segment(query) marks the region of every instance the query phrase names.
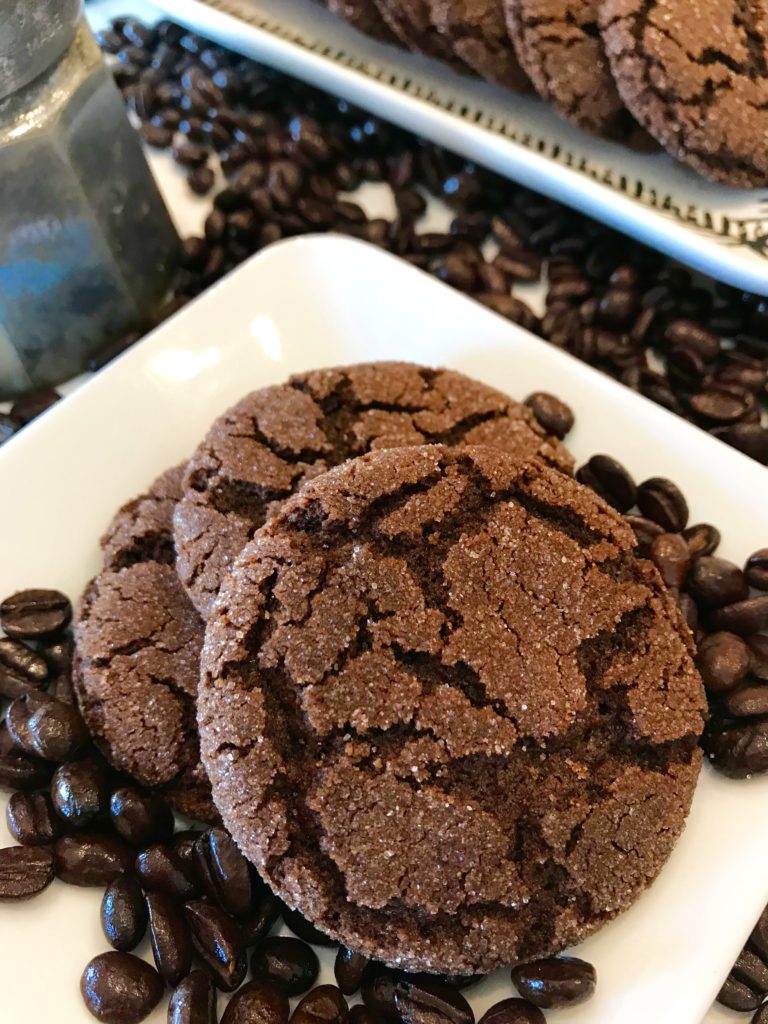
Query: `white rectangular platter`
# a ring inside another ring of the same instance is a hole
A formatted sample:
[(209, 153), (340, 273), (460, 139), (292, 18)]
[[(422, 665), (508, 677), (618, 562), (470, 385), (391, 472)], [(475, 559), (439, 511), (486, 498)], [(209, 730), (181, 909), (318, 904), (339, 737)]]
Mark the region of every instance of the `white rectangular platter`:
[(720, 280), (760, 294), (768, 294), (768, 189), (743, 191), (709, 183), (665, 154), (641, 155), (614, 143), (597, 139), (562, 121), (542, 102), (457, 74), (445, 65), (365, 37), (310, 0), (135, 0), (122, 6), (150, 17), (154, 8), (225, 45), (354, 102), (371, 111), (633, 236)]
[[(76, 597), (99, 565), (98, 538), (120, 504), (146, 487), (157, 473), (187, 456), (215, 417), (248, 390), (284, 379), (289, 373), (322, 365), (395, 358), (457, 368), (522, 399), (536, 389), (552, 390), (573, 406), (578, 422), (568, 441), (579, 461), (606, 449), (626, 464), (639, 480), (661, 473), (677, 481), (690, 501), (692, 521), (714, 521), (723, 531), (722, 553), (738, 562), (766, 542), (764, 509), (768, 506), (768, 474), (765, 469), (678, 418), (396, 259), (358, 242), (327, 235), (281, 243), (252, 259), (0, 449), (0, 595), (28, 586), (55, 586)], [(699, 1024), (768, 896), (768, 778), (733, 783), (706, 768), (700, 781), (688, 827), (659, 879), (632, 909), (577, 949), (598, 967), (597, 996), (583, 1007), (548, 1014), (551, 1024)], [(107, 948), (98, 923), (99, 892), (55, 884), (30, 904), (0, 906), (0, 1022), (27, 1020), (82, 1024), (90, 1019), (78, 994), (78, 979), (87, 959)], [(512, 994), (508, 972), (502, 970), (468, 992), (478, 1016), (492, 1002)], [(155, 1024), (165, 1021), (164, 1006), (149, 1019)], [(325, 951), (325, 978), (330, 981), (331, 956)], [(9, 840), (4, 824), (0, 824), (0, 846)]]

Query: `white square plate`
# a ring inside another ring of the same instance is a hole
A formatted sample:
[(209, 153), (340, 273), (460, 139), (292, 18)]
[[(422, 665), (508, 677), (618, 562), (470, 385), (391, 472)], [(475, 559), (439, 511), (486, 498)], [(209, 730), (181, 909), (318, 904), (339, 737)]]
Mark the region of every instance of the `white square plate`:
[[(711, 520), (723, 529), (722, 554), (739, 562), (765, 542), (764, 512), (768, 504), (768, 471), (697, 429), (393, 257), (358, 242), (327, 236), (289, 241), (267, 249), (184, 310), (73, 395), (0, 449), (0, 595), (27, 586), (55, 586), (76, 597), (99, 564), (98, 538), (120, 503), (144, 489), (157, 473), (188, 455), (216, 416), (248, 390), (284, 379), (290, 372), (326, 365), (396, 357), (459, 369), (521, 398), (536, 389), (553, 390), (573, 406), (578, 423), (568, 441), (579, 461), (600, 450), (618, 456), (639, 479), (666, 474), (680, 484), (691, 505), (692, 521)], [(686, 832), (657, 882), (628, 912), (577, 949), (597, 966), (599, 981), (596, 997), (582, 1007), (547, 1015), (554, 1024), (699, 1024), (768, 895), (768, 778), (733, 783), (705, 767)], [(78, 995), (78, 977), (88, 959), (107, 947), (98, 923), (99, 891), (75, 889), (58, 882), (27, 905), (3, 905), (0, 911), (0, 1020), (72, 1023), (91, 1020)], [(469, 993), (478, 1016), (493, 1001), (511, 994), (508, 972), (502, 970)], [(164, 1005), (150, 1019), (155, 1024), (165, 1020)]]

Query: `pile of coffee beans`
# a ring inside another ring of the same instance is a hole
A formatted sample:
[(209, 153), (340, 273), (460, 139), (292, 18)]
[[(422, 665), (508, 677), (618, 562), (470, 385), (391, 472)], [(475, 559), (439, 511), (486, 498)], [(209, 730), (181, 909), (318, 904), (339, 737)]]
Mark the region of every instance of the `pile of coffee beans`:
[[(108, 765), (92, 742), (72, 695), (71, 601), (59, 591), (36, 589), (11, 594), (0, 605), (0, 700), (6, 703), (0, 725), (0, 789), (11, 792), (6, 811), (7, 828), (19, 845), (0, 849), (0, 902), (19, 902), (41, 894), (55, 878), (72, 885), (105, 888), (100, 910), (102, 931), (111, 949), (92, 958), (81, 977), (81, 996), (91, 1013), (106, 1024), (138, 1024), (156, 1007), (170, 987), (169, 1024), (217, 1024), (216, 992), (234, 993), (220, 1021), (225, 1024), (343, 1024), (475, 1024), (474, 1012), (460, 991), (480, 978), (411, 975), (385, 968), (352, 951), (339, 947), (335, 962), (336, 985), (316, 985), (321, 965), (312, 945), (337, 945), (274, 896), (223, 828), (179, 829), (162, 793), (146, 791)], [(488, 1011), (480, 1024), (544, 1024), (541, 1007), (572, 1006), (593, 994), (595, 970), (579, 959), (558, 957), (517, 968), (511, 976), (523, 998), (506, 998)], [(133, 953), (148, 933), (155, 966)], [(281, 918), (295, 937), (271, 934)], [(346, 998), (359, 995), (362, 1002), (350, 1008)], [(289, 998), (301, 999), (291, 1014)]]
[[(220, 166), (226, 184), (213, 198), (203, 236), (185, 239), (183, 263), (167, 313), (190, 299), (260, 248), (289, 235), (332, 230), (367, 240), (398, 255), (591, 364), (768, 465), (768, 431), (761, 421), (768, 397), (768, 301), (726, 286), (700, 281), (659, 254), (579, 214), (324, 93), (242, 57), (166, 20), (151, 29), (132, 18), (119, 18), (99, 37), (103, 49), (115, 58), (115, 77), (149, 144), (172, 152), (196, 194), (212, 193)], [(365, 181), (388, 184), (397, 216), (370, 218), (351, 195)], [(438, 233), (419, 229), (428, 194), (443, 199), (453, 211), (449, 231)], [(546, 309), (541, 319), (512, 290), (516, 285), (545, 279), (547, 286)]]

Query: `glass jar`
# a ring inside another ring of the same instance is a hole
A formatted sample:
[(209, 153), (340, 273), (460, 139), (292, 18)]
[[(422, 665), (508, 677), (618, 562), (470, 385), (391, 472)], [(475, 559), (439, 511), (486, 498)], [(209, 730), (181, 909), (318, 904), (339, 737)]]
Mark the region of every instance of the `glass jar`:
[(143, 154), (138, 135), (131, 126), (119, 92), (82, 15), (80, 0), (0, 0), (0, 400), (34, 387), (59, 383), (83, 371), (91, 357), (121, 334), (145, 322), (166, 295), (179, 240)]

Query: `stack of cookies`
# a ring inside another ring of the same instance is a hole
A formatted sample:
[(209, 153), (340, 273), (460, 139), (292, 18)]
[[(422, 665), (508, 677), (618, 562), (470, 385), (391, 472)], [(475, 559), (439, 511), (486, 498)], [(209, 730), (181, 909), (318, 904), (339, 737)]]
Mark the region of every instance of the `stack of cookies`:
[(432, 0), (326, 0), (329, 8), (368, 34), (450, 63), (453, 67), (519, 91), (532, 88), (567, 120), (590, 132), (638, 147), (658, 142), (673, 156), (709, 179), (740, 188), (766, 187), (768, 176), (768, 6), (736, 0)]
[(700, 766), (704, 694), (691, 658), (693, 640), (653, 564), (636, 557), (633, 530), (605, 501), (573, 479), (571, 454), (525, 405), (458, 373), (401, 363), (379, 363), (308, 372), (250, 394), (215, 421), (188, 463), (165, 473), (143, 496), (122, 507), (102, 540), (104, 566), (81, 600), (76, 628), (76, 690), (85, 721), (108, 760), (193, 818), (222, 822), (266, 882), (283, 900), (348, 949), (407, 970), (471, 974), (561, 950), (625, 909), (657, 875), (684, 825)]

